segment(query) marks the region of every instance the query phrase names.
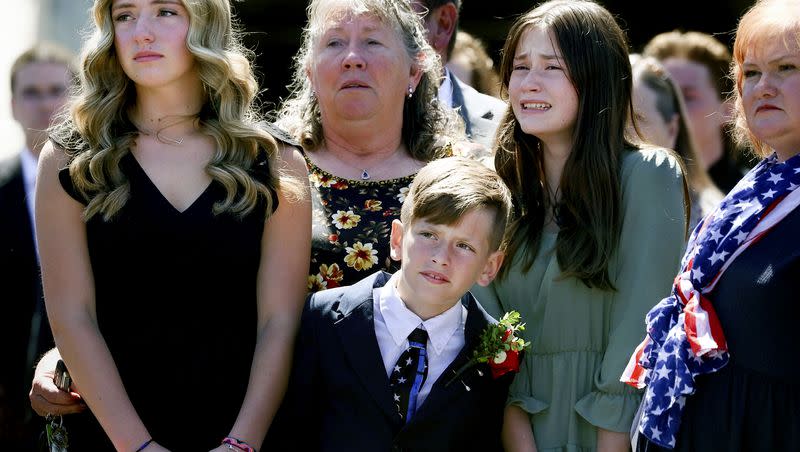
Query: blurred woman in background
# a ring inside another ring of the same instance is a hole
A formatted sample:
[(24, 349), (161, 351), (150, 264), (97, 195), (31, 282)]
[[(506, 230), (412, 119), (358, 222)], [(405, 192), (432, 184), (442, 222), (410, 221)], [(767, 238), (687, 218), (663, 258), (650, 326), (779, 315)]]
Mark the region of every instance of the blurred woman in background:
[(634, 54), (631, 58), (633, 77), (633, 97), (634, 113), (631, 125), (635, 124), (635, 129), (642, 140), (657, 146), (673, 149), (682, 158), (690, 191), (691, 210), (689, 220), (689, 229), (693, 230), (703, 217), (715, 209), (724, 196), (715, 186), (697, 156), (695, 143), (688, 120), (681, 92), (669, 74), (657, 60), (651, 57), (644, 57)]

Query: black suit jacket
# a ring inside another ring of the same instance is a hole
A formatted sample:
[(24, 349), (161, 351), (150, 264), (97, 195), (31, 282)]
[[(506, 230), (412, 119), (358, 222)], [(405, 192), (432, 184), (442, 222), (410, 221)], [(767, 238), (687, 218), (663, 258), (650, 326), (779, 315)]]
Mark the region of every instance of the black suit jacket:
[[(27, 206), (22, 171), (21, 158), (17, 155), (0, 163), (0, 294), (0, 384), (0, 449), (9, 444), (18, 444), (28, 433), (23, 425), (26, 417), (30, 418), (30, 406), (27, 395), (32, 373), (28, 360), (28, 348), (31, 331), (31, 319), (37, 308), (44, 317), (39, 266), (34, 244), (33, 231)], [(35, 351), (37, 355), (45, 348), (53, 345), (46, 317), (40, 322), (44, 329), (39, 336), (40, 343)]]
[[(512, 375), (494, 380), (485, 365), (470, 368), (454, 379), (455, 371), (468, 361), (484, 327), (494, 321), (468, 292), (462, 300), (468, 312), (465, 328), (465, 347), (437, 381), (416, 414), (407, 425), (403, 424), (394, 404), (373, 324), (373, 288), (382, 287), (390, 277), (389, 273), (378, 272), (352, 286), (322, 291), (310, 296), (304, 310), (294, 358), (294, 364), (287, 395), (264, 448), (279, 446), (276, 450), (360, 451), (454, 451), (473, 450), (488, 451), (501, 450), (500, 436), (504, 408)], [(299, 436), (286, 437), (290, 425), (304, 432)]]

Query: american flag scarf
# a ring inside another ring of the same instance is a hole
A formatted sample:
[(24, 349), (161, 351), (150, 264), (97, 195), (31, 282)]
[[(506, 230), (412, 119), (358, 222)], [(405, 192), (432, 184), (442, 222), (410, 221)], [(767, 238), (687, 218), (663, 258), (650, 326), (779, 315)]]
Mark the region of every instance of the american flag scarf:
[(634, 352), (620, 380), (637, 388), (647, 387), (637, 430), (652, 442), (666, 448), (674, 448), (686, 397), (694, 393), (696, 376), (715, 372), (727, 365), (729, 358), (725, 337), (712, 304), (705, 296), (711, 292), (722, 274), (736, 257), (800, 204), (800, 174), (800, 154), (778, 163), (776, 154), (772, 154), (751, 170), (720, 203), (715, 213), (708, 215), (693, 231), (681, 264), (682, 272), (676, 277), (672, 294), (661, 301), (646, 316), (647, 336)]

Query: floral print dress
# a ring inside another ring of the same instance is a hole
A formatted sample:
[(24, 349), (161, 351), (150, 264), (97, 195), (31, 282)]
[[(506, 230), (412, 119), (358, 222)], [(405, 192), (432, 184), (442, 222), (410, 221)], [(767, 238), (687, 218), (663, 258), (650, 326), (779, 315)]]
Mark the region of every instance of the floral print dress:
[(306, 157), (311, 185), (312, 207), (312, 245), (308, 287), (310, 292), (342, 286), (350, 285), (379, 270), (392, 272), (399, 268), (398, 263), (391, 261), (389, 243), (392, 220), (400, 218), (400, 209), (415, 175), (383, 181), (368, 181), (340, 179), (317, 167)]

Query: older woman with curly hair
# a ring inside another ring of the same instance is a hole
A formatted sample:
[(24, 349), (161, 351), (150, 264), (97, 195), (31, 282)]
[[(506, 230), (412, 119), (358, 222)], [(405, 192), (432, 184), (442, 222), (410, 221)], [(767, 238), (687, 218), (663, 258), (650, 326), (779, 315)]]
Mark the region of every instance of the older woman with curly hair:
[(400, 207), (415, 174), (427, 162), (459, 150), (465, 139), (463, 125), (455, 112), (441, 105), (436, 98), (442, 62), (426, 40), (421, 20), (408, 3), (386, 0), (313, 0), (308, 7), (308, 21), (303, 33), (303, 44), (297, 55), (292, 93), (279, 110), (276, 123), (303, 147), (311, 181), (313, 221), (311, 262), (307, 288), (312, 291), (350, 284), (379, 269), (392, 270), (388, 244), (391, 221), (399, 217)]
[[(239, 44), (232, 24), (230, 0), (94, 0), (94, 34), (84, 45), (81, 80), (64, 119), (51, 133), (52, 142), (43, 151), (37, 188), (37, 227), (47, 308), (57, 345), (90, 411), (66, 420), (71, 450), (206, 450), (236, 447), (246, 451), (259, 447), (281, 399), (287, 379), (292, 343), (304, 295), (310, 243), (310, 206), (301, 154), (279, 144), (259, 126), (252, 103), (257, 90), (248, 57)], [(183, 372), (163, 371), (178, 366)]]

